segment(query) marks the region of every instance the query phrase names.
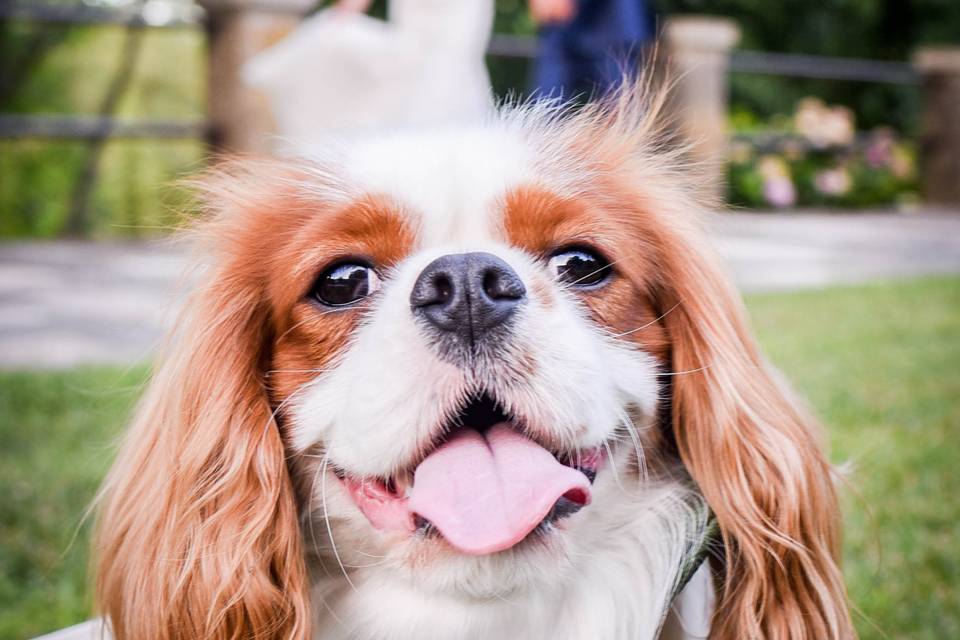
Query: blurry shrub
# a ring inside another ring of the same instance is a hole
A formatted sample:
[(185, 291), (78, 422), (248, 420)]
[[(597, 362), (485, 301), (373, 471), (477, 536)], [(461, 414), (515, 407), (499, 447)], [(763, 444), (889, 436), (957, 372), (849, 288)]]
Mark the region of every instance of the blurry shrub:
[[(960, 2), (952, 0), (822, 0), (815, 2), (804, 0), (657, 0), (654, 4), (661, 22), (672, 15), (690, 13), (724, 16), (736, 20), (742, 32), (740, 47), (746, 49), (897, 61), (907, 61), (916, 47), (926, 44), (956, 44), (960, 28)], [(844, 82), (734, 73), (731, 79), (731, 97), (733, 105), (759, 114), (764, 118), (790, 112), (797, 101), (806, 95), (817, 95), (831, 103), (847, 105), (853, 109), (863, 129), (891, 125), (910, 136), (914, 132), (918, 107), (918, 96), (915, 87), (859, 82)]]
[[(199, 168), (205, 146), (199, 141), (114, 140), (108, 143), (102, 161), (98, 180), (88, 210), (88, 234), (95, 237), (114, 236), (147, 236), (162, 233), (180, 221), (180, 206), (187, 194), (176, 185), (175, 178)], [(84, 143), (75, 141), (18, 140), (0, 142), (0, 237), (55, 237), (63, 233), (74, 181), (86, 156)]]
[(760, 121), (741, 112), (734, 116), (732, 125), (747, 129), (760, 146), (759, 151), (750, 140), (739, 137), (731, 143), (728, 168), (729, 202), (738, 206), (786, 208), (796, 206), (823, 206), (856, 207), (892, 205), (909, 206), (916, 202), (916, 159), (913, 145), (903, 140), (889, 127), (879, 127), (855, 139), (855, 121), (849, 109), (828, 106), (818, 99), (806, 98), (799, 103), (789, 128), (777, 120), (765, 132)]

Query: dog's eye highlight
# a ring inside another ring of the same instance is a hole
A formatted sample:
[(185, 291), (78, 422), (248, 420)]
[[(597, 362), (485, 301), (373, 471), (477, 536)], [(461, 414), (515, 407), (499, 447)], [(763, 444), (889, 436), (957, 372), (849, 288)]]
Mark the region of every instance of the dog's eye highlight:
[(366, 297), (379, 289), (381, 281), (379, 277), (371, 266), (357, 262), (341, 262), (330, 267), (323, 272), (314, 284), (311, 295), (324, 305), (331, 306), (343, 306), (352, 304)]
[(606, 259), (591, 250), (583, 248), (567, 248), (555, 252), (549, 259), (549, 267), (554, 273), (558, 280), (570, 286), (581, 287), (589, 287), (598, 285), (605, 281), (611, 274), (611, 265)]

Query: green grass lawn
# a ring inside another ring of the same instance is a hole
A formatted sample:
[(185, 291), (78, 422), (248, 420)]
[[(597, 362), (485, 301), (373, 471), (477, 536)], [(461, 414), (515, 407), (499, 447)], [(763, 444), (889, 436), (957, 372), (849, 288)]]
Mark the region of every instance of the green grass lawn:
[[(748, 301), (757, 329), (771, 359), (791, 377), (828, 424), (835, 462), (850, 461), (853, 471), (844, 499), (847, 516), (846, 569), (852, 598), (861, 612), (856, 622), (863, 638), (960, 638), (960, 473), (960, 279), (953, 278), (753, 297)], [(84, 511), (109, 461), (111, 447), (144, 380), (144, 370), (81, 369), (60, 373), (0, 372), (0, 638), (24, 638), (78, 621), (89, 615), (85, 572), (88, 525), (80, 526)]]

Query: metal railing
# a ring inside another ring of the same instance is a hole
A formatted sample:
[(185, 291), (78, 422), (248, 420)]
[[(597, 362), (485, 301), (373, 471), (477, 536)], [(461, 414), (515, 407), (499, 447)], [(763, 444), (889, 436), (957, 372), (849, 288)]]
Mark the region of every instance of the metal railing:
[[(149, 28), (196, 28), (204, 23), (204, 10), (191, 3), (154, 0), (137, 6), (117, 7), (96, 7), (85, 5), (59, 5), (19, 1), (0, 3), (0, 19), (71, 25), (94, 24)], [(729, 67), (732, 72), (762, 74), (819, 79), (911, 85), (919, 84), (919, 76), (909, 63), (744, 50), (731, 52)], [(132, 121), (108, 117), (28, 115), (0, 115), (0, 138), (21, 138), (34, 137), (76, 139), (119, 138), (155, 138), (168, 139), (202, 137), (208, 133), (207, 123), (201, 120), (185, 121)], [(536, 37), (495, 33), (490, 39), (488, 54), (492, 56), (530, 59), (536, 56)], [(276, 5), (270, 5), (271, 10), (276, 11)]]
[(161, 28), (194, 28), (203, 21), (204, 11), (197, 5), (181, 2), (149, 2), (139, 6), (133, 5), (117, 7), (100, 7), (85, 5), (64, 5), (16, 1), (0, 3), (0, 19), (19, 20), (55, 24), (107, 24)]
[[(92, 141), (105, 138), (140, 139), (181, 139), (206, 137), (209, 127), (204, 119), (177, 121), (151, 120), (134, 120), (104, 116), (20, 114), (0, 114), (0, 138), (12, 139), (28, 138), (70, 139)], [(194, 29), (203, 24), (204, 12), (198, 5), (182, 2), (155, 1), (123, 7), (98, 7), (86, 5), (61, 5), (32, 2), (0, 2), (0, 19), (64, 25), (115, 25), (129, 28)]]
[(207, 132), (207, 124), (204, 120), (188, 121), (132, 121), (109, 117), (32, 115), (0, 114), (0, 138), (14, 139), (21, 138), (38, 138), (90, 140), (106, 137), (124, 139), (187, 139), (204, 137)]
[(743, 50), (734, 50), (730, 57), (730, 70), (735, 72), (834, 80), (909, 85), (919, 84), (919, 76), (910, 63), (813, 55)]

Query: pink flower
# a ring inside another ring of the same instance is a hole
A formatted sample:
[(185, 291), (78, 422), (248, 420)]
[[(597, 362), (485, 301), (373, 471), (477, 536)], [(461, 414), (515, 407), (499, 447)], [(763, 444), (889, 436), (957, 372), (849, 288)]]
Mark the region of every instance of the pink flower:
[(850, 109), (840, 106), (827, 106), (820, 100), (816, 98), (805, 98), (798, 103), (794, 118), (794, 128), (816, 148), (824, 148), (832, 146), (848, 146), (853, 142), (855, 134), (855, 122), (853, 113)]
[(792, 180), (787, 176), (773, 176), (765, 179), (763, 183), (763, 194), (766, 201), (771, 205), (778, 208), (784, 208), (793, 206), (796, 202), (796, 191)]
[(796, 191), (790, 173), (789, 167), (782, 158), (772, 155), (767, 155), (760, 159), (758, 166), (758, 171), (763, 180), (763, 195), (768, 204), (778, 208), (790, 207), (796, 203)]
[(892, 154), (895, 140), (892, 131), (882, 127), (874, 132), (864, 153), (867, 164), (874, 168), (881, 168), (889, 166), (892, 160)]
[(851, 184), (851, 179), (849, 173), (842, 167), (832, 168), (817, 172), (814, 178), (814, 186), (820, 193), (830, 196), (840, 196), (845, 194), (850, 190)]

